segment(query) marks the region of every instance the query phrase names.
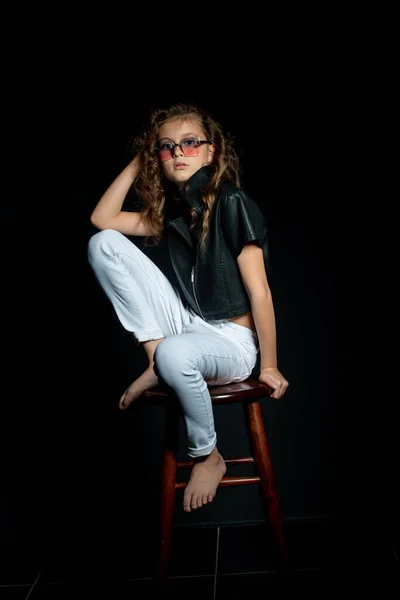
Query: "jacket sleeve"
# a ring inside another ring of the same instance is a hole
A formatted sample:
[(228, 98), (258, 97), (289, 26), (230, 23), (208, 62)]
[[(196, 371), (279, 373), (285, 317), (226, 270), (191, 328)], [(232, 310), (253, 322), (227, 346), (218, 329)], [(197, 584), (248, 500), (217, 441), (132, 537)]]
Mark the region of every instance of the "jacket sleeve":
[(222, 225), (224, 238), (235, 259), (239, 256), (244, 246), (249, 243), (255, 243), (266, 251), (267, 249), (267, 232), (265, 220), (263, 215), (257, 204), (246, 194), (243, 191), (239, 190), (225, 199), (224, 209), (222, 216)]

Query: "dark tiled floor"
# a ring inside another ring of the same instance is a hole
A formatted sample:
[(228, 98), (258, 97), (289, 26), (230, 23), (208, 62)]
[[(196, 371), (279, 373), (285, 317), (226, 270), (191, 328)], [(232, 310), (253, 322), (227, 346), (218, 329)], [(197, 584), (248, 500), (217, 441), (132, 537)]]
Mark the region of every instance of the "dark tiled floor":
[(177, 528), (174, 531), (171, 553), (171, 559), (170, 572), (172, 577), (183, 576), (214, 575), (215, 571), (217, 547), (218, 528), (214, 527), (201, 527), (193, 530), (189, 533), (188, 528)]
[(1, 600), (25, 600), (30, 592), (32, 586), (7, 586), (6, 587), (0, 586), (0, 596)]
[[(32, 586), (42, 567), (42, 563), (36, 564), (35, 560), (26, 556), (22, 557), (13, 556), (0, 560), (0, 585), (25, 585)], [(1, 600), (1, 593), (0, 595), (0, 600)]]
[(232, 600), (260, 598), (261, 591), (266, 594), (271, 598), (282, 597), (281, 594), (287, 592), (293, 592), (297, 595), (306, 592), (308, 599), (314, 593), (318, 592), (320, 597), (326, 597), (326, 593), (327, 581), (326, 574), (319, 571), (309, 570), (301, 572), (291, 572), (285, 576), (274, 573), (243, 574), (220, 576), (217, 581), (217, 597)]
[[(387, 538), (378, 521), (348, 525), (331, 519), (320, 519), (307, 521), (288, 521), (284, 524), (289, 554), (289, 569), (283, 574), (276, 570), (275, 554), (269, 527), (263, 524), (248, 524), (219, 527), (190, 527), (178, 526), (174, 528), (170, 572), (170, 597), (209, 600), (216, 598), (233, 600), (259, 598), (261, 593), (268, 593), (272, 599), (286, 592), (307, 593), (308, 597), (319, 597), (344, 590), (376, 592), (384, 600), (399, 597), (399, 564)], [(67, 559), (56, 553), (47, 557), (47, 565), (41, 570), (36, 568), (34, 559), (31, 568), (21, 563), (20, 570), (13, 565), (8, 574), (2, 564), (2, 584), (26, 583), (26, 586), (6, 585), (0, 587), (0, 600), (29, 598), (29, 600), (91, 598), (106, 597), (112, 600), (157, 597), (155, 582), (157, 543), (154, 535), (136, 541), (136, 550), (127, 552), (122, 560), (121, 554), (95, 552), (89, 556), (84, 552), (70, 552)], [(88, 567), (91, 558), (95, 561)]]

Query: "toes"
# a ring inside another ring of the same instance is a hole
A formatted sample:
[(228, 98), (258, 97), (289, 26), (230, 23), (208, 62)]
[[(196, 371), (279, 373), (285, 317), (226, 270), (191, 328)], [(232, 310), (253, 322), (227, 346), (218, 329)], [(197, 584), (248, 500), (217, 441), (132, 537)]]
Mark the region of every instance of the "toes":
[(199, 497), (196, 493), (192, 495), (191, 508), (196, 510), (196, 509), (201, 507), (202, 505), (201, 500), (200, 502)]
[(191, 512), (191, 505), (192, 495), (187, 493), (184, 496), (183, 507), (184, 505), (184, 510), (187, 512)]
[(215, 496), (211, 493), (204, 492), (199, 495), (190, 493), (187, 493), (184, 497), (183, 503), (183, 507), (185, 512), (191, 512), (191, 510), (196, 510), (200, 508), (209, 502), (212, 502)]
[(119, 404), (120, 409), (123, 410), (128, 408), (134, 399), (135, 395), (127, 389), (121, 398)]
[(123, 410), (126, 408), (125, 401), (126, 395), (126, 391), (121, 397), (119, 403), (119, 407), (122, 411)]

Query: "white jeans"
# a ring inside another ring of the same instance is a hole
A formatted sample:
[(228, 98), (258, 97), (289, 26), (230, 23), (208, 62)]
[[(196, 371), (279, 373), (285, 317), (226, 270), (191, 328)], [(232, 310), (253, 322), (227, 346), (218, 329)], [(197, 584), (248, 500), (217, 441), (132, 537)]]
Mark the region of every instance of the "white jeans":
[(181, 405), (187, 432), (187, 454), (191, 457), (207, 455), (215, 448), (217, 438), (214, 426), (213, 408), (208, 387), (243, 381), (249, 377), (256, 362), (258, 349), (258, 337), (252, 330), (227, 320), (205, 321), (190, 308), (184, 305), (178, 292), (155, 264), (138, 247), (122, 234), (114, 230), (107, 229), (93, 235), (89, 240), (88, 249), (89, 262), (102, 288), (109, 299), (123, 327), (133, 333), (138, 342), (164, 338), (158, 345), (154, 355), (155, 373), (173, 389)]

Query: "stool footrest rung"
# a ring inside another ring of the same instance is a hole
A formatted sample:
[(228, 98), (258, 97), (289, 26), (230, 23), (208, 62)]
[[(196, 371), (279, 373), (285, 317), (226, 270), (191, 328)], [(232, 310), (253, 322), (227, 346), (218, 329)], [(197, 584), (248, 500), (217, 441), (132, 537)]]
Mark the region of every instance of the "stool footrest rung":
[[(224, 461), (226, 465), (243, 464), (252, 464), (255, 462), (253, 457), (239, 457), (237, 458), (228, 459), (224, 460)], [(179, 461), (181, 462), (177, 462), (177, 468), (188, 468), (193, 466), (194, 465), (194, 461)]]
[[(245, 476), (241, 477), (223, 477), (218, 487), (228, 487), (256, 483), (260, 483), (260, 476)], [(188, 482), (178, 482), (174, 485), (176, 489), (184, 489)]]

